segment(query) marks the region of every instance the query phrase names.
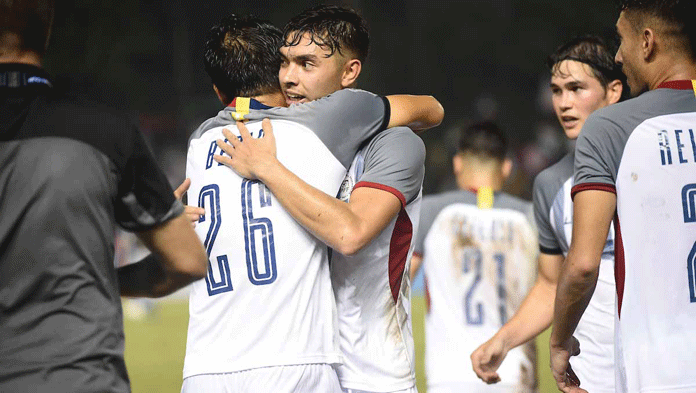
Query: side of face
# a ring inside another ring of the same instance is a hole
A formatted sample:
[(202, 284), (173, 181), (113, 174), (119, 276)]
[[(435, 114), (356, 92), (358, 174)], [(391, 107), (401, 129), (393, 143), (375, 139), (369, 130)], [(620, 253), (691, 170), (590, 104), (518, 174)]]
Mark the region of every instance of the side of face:
[(622, 72), (626, 75), (628, 84), (632, 95), (636, 96), (647, 90), (648, 86), (641, 76), (641, 34), (634, 27), (626, 16), (625, 10), (619, 16), (616, 26), (617, 32), (621, 42), (615, 57), (615, 61), (622, 65)]
[(328, 48), (320, 46), (313, 42), (309, 34), (304, 34), (297, 45), (281, 47), (282, 60), (279, 75), (280, 84), (288, 105), (316, 100), (343, 88), (343, 78), (345, 62), (345, 58), (336, 52), (332, 55)]
[(601, 83), (594, 75), (589, 65), (573, 60), (564, 60), (554, 67), (550, 85), (552, 93), (553, 106), (558, 119), (566, 134), (569, 139), (576, 139), (589, 115), (595, 111), (612, 103), (608, 96), (607, 91)]

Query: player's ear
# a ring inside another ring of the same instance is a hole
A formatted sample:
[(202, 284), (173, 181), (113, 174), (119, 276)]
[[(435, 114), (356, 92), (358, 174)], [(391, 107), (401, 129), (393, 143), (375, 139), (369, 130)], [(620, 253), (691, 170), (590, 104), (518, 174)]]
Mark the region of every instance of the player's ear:
[(655, 53), (656, 48), (655, 45), (655, 33), (653, 29), (649, 28), (645, 28), (642, 33), (641, 38), (641, 46), (643, 57), (645, 61), (651, 60)]
[(213, 88), (216, 94), (223, 105), (227, 106), (231, 102), (224, 93), (220, 92), (216, 85), (213, 84)]
[(357, 79), (361, 71), (361, 61), (357, 59), (349, 59), (345, 64), (341, 81), (342, 88), (354, 87), (357, 83)]
[(507, 158), (502, 162), (501, 170), (503, 178), (503, 180), (507, 179), (510, 175), (512, 171), (513, 165), (513, 163), (511, 159)]
[(453, 157), (453, 170), (455, 177), (457, 177), (463, 172), (465, 164), (464, 163), (462, 154), (458, 153)]
[(623, 90), (623, 85), (620, 80), (614, 80), (607, 84), (606, 91), (606, 100), (610, 105), (618, 102), (622, 96)]

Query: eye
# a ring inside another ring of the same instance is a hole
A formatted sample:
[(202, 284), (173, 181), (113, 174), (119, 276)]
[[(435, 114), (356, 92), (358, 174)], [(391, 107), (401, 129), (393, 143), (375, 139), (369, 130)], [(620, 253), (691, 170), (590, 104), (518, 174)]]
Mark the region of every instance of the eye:
[(559, 88), (552, 88), (551, 91), (553, 95), (559, 95), (561, 93), (561, 89)]
[(303, 61), (301, 65), (303, 65), (301, 66), (306, 69), (310, 69), (315, 65), (311, 62), (307, 61)]

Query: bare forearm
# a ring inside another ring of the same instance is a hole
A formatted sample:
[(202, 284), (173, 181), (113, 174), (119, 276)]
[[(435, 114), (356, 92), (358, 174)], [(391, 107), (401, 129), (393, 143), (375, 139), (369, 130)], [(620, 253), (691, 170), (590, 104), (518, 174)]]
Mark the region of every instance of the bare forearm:
[(131, 297), (161, 297), (170, 294), (196, 280), (198, 277), (185, 274), (178, 274), (171, 272), (167, 272), (154, 254), (151, 254), (140, 261), (117, 269), (121, 295)]
[(571, 253), (568, 257), (567, 264), (561, 275), (555, 301), (554, 326), (551, 338), (552, 345), (562, 343), (570, 339), (591, 299), (596, 285), (599, 269), (594, 270), (583, 270), (576, 267), (576, 262)]
[(347, 235), (352, 229), (359, 225), (359, 221), (352, 213), (347, 204), (309, 185), (285, 167), (278, 161), (258, 173), (259, 178), (271, 191), (276, 198), (290, 215), (301, 225), (324, 243), (333, 248), (340, 251), (346, 249)]
[(518, 310), (512, 318), (501, 328), (497, 334), (503, 341), (507, 348), (511, 349), (523, 344), (537, 336), (551, 325), (553, 318), (554, 302), (556, 287), (554, 283), (538, 278), (535, 284), (530, 291)]

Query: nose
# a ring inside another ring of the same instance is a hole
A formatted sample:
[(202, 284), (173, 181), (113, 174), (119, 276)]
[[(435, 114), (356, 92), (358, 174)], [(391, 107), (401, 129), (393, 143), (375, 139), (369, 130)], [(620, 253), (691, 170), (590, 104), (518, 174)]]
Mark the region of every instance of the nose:
[(297, 68), (292, 62), (282, 67), (281, 66), (281, 71), (280, 80), (284, 85), (293, 86), (298, 85)]
[(621, 53), (618, 49), (615, 55), (615, 60), (614, 58), (615, 63), (621, 67), (623, 66), (623, 60), (621, 54)]
[(566, 90), (564, 90), (561, 95), (559, 105), (562, 110), (566, 110), (572, 108), (573, 104), (573, 101), (572, 96), (570, 92)]

